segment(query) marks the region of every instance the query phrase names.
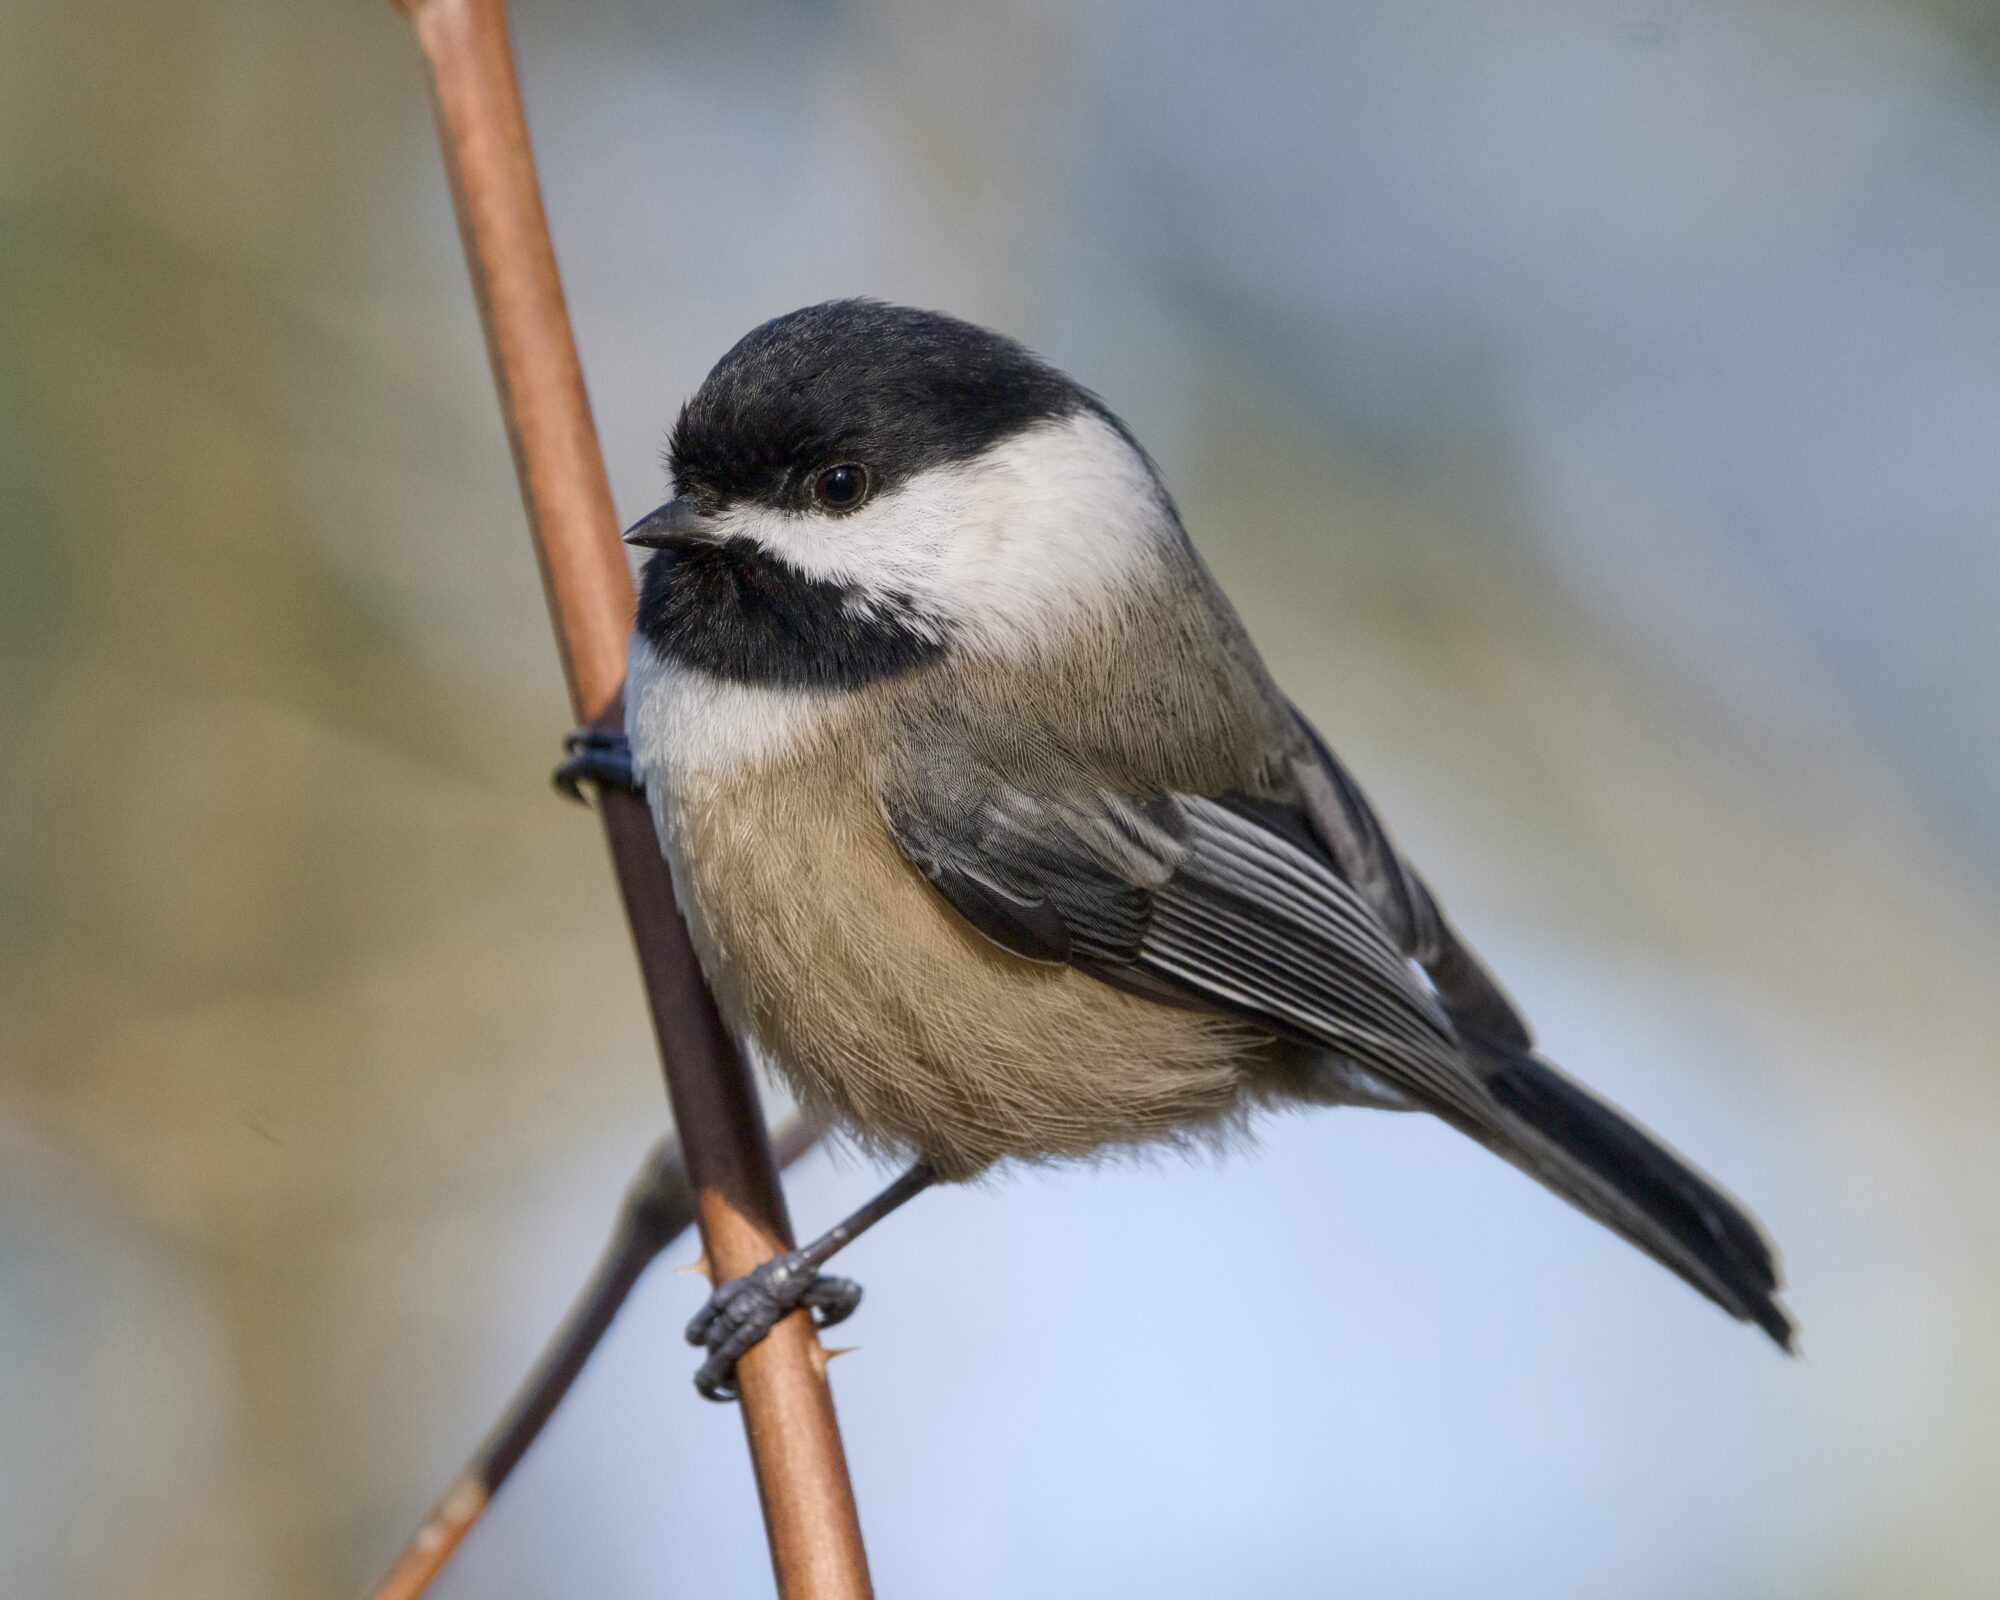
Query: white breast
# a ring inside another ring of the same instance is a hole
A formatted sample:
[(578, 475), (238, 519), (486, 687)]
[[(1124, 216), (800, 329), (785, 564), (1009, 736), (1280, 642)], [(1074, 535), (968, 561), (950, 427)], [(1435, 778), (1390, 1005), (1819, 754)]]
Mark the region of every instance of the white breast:
[(650, 789), (658, 778), (668, 787), (758, 761), (806, 735), (831, 709), (836, 698), (826, 690), (738, 685), (660, 658), (643, 637), (635, 633), (629, 646), (625, 726), (635, 765)]
[[(626, 730), (634, 767), (645, 788), (663, 852), (671, 867), (675, 894), (701, 960), (713, 981), (719, 956), (705, 909), (689, 896), (678, 803), (808, 734), (834, 703), (826, 691), (739, 685), (663, 659), (641, 635), (635, 633), (629, 644), (626, 692)], [(744, 1018), (730, 1017), (732, 1028), (745, 1035)]]

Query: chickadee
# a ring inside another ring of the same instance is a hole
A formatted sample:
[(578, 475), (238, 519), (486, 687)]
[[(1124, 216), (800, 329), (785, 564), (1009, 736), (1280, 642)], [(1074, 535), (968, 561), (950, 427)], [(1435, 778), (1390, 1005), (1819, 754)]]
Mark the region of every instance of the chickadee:
[[(1190, 542), (1152, 461), (1101, 400), (1008, 339), (940, 314), (848, 299), (768, 321), (727, 352), (683, 410), (669, 440), (675, 496), (625, 535), (654, 552), (645, 566), (626, 686), (630, 772), (648, 795), (702, 964), (730, 1024), (779, 1065), (802, 1100), (875, 1150), (906, 1152), (916, 1164), (883, 1195), (821, 1239), (719, 1289), (688, 1330), (709, 1352), (696, 1383), (711, 1398), (731, 1397), (735, 1359), (798, 1305), (831, 1322), (851, 1311), (859, 1290), (817, 1270), (845, 1242), (932, 1182), (967, 1181), (1001, 1162), (1086, 1157), (1114, 1146), (1187, 1142), (1237, 1126), (1257, 1106), (1300, 1102), (1428, 1111), (1504, 1157), (1790, 1350), (1773, 1249), (1745, 1210), (1638, 1126), (1534, 1054), (1529, 1030), (1392, 843), (1355, 782), (1280, 690)], [(605, 772), (586, 750), (570, 777)]]

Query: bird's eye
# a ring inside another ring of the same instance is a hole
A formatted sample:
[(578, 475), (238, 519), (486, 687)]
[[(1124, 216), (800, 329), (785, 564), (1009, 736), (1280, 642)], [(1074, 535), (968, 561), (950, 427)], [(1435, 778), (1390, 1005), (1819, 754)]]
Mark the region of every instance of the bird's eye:
[(827, 468), (816, 477), (813, 490), (815, 498), (822, 507), (834, 511), (850, 511), (859, 505), (866, 496), (869, 486), (869, 476), (866, 468), (858, 464), (848, 463)]

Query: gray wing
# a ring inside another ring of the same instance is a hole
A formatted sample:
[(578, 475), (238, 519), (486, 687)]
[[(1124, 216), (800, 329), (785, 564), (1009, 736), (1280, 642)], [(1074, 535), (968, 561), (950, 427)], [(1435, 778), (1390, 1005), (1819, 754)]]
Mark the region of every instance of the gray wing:
[(1452, 1022), (1365, 898), (1334, 868), (1302, 811), (1247, 797), (1117, 794), (1053, 747), (1031, 740), (1013, 743), (999, 762), (930, 730), (912, 739), (882, 801), (898, 847), (967, 921), (1001, 946), (1032, 960), (1068, 963), (1109, 982), (1170, 1002), (1203, 1006), (1255, 1019), (1286, 1036), (1338, 1051), (1419, 1101), (1483, 1124), (1491, 1119), (1492, 1098), (1464, 1059)]
[(881, 799), (892, 834), (905, 856), (970, 923), (1001, 946), (1032, 960), (1065, 963), (1158, 1000), (1222, 1010), (1347, 1057), (1526, 1171), (1789, 1349), (1793, 1326), (1779, 1301), (1776, 1259), (1757, 1224), (1728, 1195), (1626, 1117), (1531, 1053), (1522, 1021), (1446, 923), (1421, 880), (1402, 862), (1356, 787), (1301, 720), (1307, 753), (1292, 762), (1297, 799), (1120, 793), (1047, 740), (1018, 734), (1000, 752), (983, 753), (933, 727), (911, 735)]
[(1531, 1031), (1507, 996), (1448, 922), (1426, 884), (1395, 847), (1358, 785), (1305, 717), (1294, 706), (1290, 710), (1303, 744), (1287, 765), (1299, 802), (1339, 871), (1368, 904), (1400, 951), (1422, 966), (1442, 1004), (1456, 1024), (1512, 1049), (1532, 1049)]

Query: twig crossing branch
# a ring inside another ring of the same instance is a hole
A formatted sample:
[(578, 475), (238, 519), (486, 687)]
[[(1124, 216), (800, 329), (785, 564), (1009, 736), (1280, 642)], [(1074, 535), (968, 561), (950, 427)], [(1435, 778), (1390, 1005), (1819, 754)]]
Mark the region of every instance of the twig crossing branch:
[[(431, 1587), (560, 1407), (634, 1288), (656, 1259), (694, 1224), (694, 1202), (677, 1140), (665, 1135), (653, 1148), (627, 1191), (608, 1242), (594, 1270), (534, 1366), (484, 1440), (367, 1596), (367, 1600), (419, 1600)], [(772, 1141), (779, 1166), (787, 1168), (815, 1145), (819, 1130), (807, 1118), (795, 1116), (779, 1128)]]
[[(429, 65), (439, 134), (504, 415), (574, 710), (579, 722), (615, 727), (634, 600), (605, 469), (586, 397), (531, 155), (502, 0), (400, 0)], [(602, 797), (602, 816), (658, 1039), (708, 1262), (719, 1281), (742, 1276), (790, 1245), (790, 1230), (755, 1091), (702, 982), (646, 807), (636, 796), (611, 791)], [(740, 1366), (742, 1406), (780, 1596), (790, 1600), (854, 1600), (872, 1593), (856, 1510), (820, 1349), (808, 1315), (787, 1318)]]

